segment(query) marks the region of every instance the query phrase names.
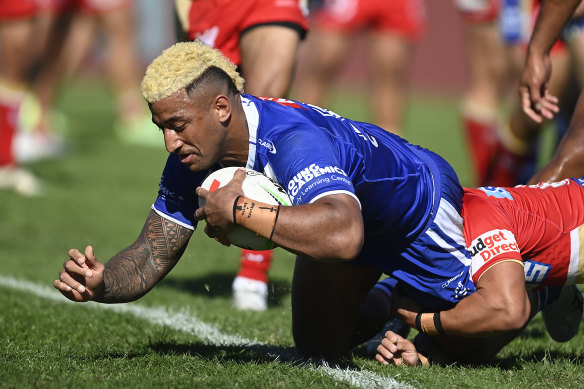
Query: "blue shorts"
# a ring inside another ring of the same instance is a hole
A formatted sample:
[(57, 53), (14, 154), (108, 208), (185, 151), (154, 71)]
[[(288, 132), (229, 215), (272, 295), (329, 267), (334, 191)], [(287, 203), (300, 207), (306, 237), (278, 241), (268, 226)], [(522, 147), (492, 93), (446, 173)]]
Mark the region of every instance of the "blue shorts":
[[(456, 174), (450, 165), (439, 156), (432, 159), (440, 171), (439, 190), (441, 194), (440, 201), (434, 218), (426, 230), (417, 237), (405, 250), (400, 253), (400, 262), (389, 275), (398, 282), (403, 292), (423, 306), (432, 307), (432, 309), (446, 309), (451, 307), (463, 298), (476, 290), (470, 275), (470, 267), (471, 259), (465, 244), (463, 229), (463, 220), (460, 214), (462, 207), (462, 197), (463, 193)], [(390, 278), (381, 282), (380, 288), (391, 291), (387, 285), (394, 283)]]

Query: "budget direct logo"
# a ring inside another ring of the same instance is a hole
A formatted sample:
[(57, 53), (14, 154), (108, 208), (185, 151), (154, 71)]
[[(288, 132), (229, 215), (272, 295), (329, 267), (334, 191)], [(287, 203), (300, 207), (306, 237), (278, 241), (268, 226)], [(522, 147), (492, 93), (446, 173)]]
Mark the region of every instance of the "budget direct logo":
[(493, 230), (483, 234), (472, 241), (471, 245), (468, 249), (474, 264), (478, 259), (482, 264), (499, 255), (512, 252), (519, 253), (519, 248), (512, 233), (507, 230)]

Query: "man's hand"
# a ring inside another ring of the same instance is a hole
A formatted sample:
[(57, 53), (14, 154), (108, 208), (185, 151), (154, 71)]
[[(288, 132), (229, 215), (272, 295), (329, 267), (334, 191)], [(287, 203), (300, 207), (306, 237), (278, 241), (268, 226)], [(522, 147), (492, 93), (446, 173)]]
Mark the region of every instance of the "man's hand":
[(387, 331), (385, 335), (377, 349), (376, 360), (384, 365), (393, 364), (397, 366), (403, 364), (411, 366), (416, 366), (419, 362), (419, 357), (416, 349), (413, 343), (397, 334), (391, 331)]
[(223, 187), (211, 192), (201, 187), (196, 188), (196, 194), (205, 201), (204, 206), (196, 210), (195, 217), (199, 220), (206, 220), (207, 224), (205, 232), (208, 236), (215, 239), (221, 243), (229, 245), (229, 243), (224, 236), (225, 231), (233, 225), (233, 208), (236, 197), (244, 195), (242, 187), (242, 183), (246, 176), (245, 168), (236, 171), (231, 181)]
[(548, 86), (552, 69), (550, 55), (538, 55), (531, 53), (528, 56), (520, 81), (519, 91), (523, 111), (532, 119), (537, 123), (541, 123), (543, 118), (552, 119), (555, 114), (559, 112), (558, 99), (549, 93)]
[(58, 278), (60, 279), (54, 281), (54, 287), (60, 291), (64, 296), (73, 301), (80, 302), (89, 301), (102, 294), (104, 288), (103, 279), (103, 275), (105, 267), (102, 263), (98, 261), (94, 254), (92, 246), (87, 246), (84, 255), (76, 249), (69, 250), (68, 254), (70, 259), (66, 260)]
[(422, 311), (422, 307), (413, 300), (400, 293), (396, 291), (392, 301), (394, 314), (410, 327), (416, 329), (415, 321), (417, 314)]

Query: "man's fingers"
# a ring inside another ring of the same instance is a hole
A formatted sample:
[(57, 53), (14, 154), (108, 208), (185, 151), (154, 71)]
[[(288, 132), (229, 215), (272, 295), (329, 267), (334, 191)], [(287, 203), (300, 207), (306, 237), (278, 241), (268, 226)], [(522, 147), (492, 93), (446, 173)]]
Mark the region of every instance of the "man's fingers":
[(237, 182), (241, 184), (244, 180), (246, 176), (246, 172), (245, 168), (240, 168), (235, 171), (232, 181), (231, 179), (231, 182)]
[(84, 263), (86, 262), (86, 258), (84, 254), (82, 254), (79, 250), (75, 249), (70, 249), (68, 253), (71, 260), (75, 261), (78, 265), (87, 267), (88, 266)]
[(93, 274), (92, 270), (87, 267), (87, 265), (80, 265), (73, 260), (68, 260), (64, 262), (63, 267), (65, 270), (71, 274), (75, 274), (82, 277), (87, 277), (89, 278), (93, 276)]
[[(520, 95), (522, 110), (533, 120), (538, 123), (542, 123), (542, 117), (539, 113), (539, 110), (536, 111), (534, 108), (534, 102), (527, 87), (522, 86), (520, 89)], [(535, 101), (539, 101), (539, 97), (538, 99)]]
[(376, 354), (375, 359), (379, 362), (384, 365), (388, 365), (389, 364), (388, 360), (383, 357), (382, 355), (378, 354)]
[(204, 200), (206, 200), (207, 196), (209, 192), (209, 191), (205, 189), (202, 187), (197, 187), (195, 191), (196, 195)]
[(65, 283), (60, 280), (55, 280), (54, 283), (54, 287), (62, 292), (68, 292), (72, 290), (71, 286)]
[(66, 270), (62, 270), (59, 276), (59, 280), (63, 283), (67, 285), (80, 293), (84, 293), (86, 290), (85, 286), (82, 284), (77, 280), (68, 272)]
[(76, 290), (71, 288), (70, 286), (65, 283), (64, 283), (59, 280), (55, 280), (54, 283), (54, 287), (58, 290), (59, 290), (62, 295), (71, 300), (74, 301), (80, 302), (85, 301), (83, 295)]
[[(95, 269), (98, 263), (98, 261), (94, 253), (93, 247), (90, 245), (86, 247), (85, 252), (86, 263), (90, 269)], [(92, 272), (89, 270), (86, 275), (88, 277), (92, 277)]]

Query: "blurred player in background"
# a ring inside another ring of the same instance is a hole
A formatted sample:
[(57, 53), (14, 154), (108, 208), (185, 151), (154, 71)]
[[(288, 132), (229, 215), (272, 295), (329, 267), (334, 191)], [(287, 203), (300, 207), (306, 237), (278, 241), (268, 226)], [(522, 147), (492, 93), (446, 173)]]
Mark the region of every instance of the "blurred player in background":
[[(290, 89), (296, 62), (298, 48), (308, 29), (307, 10), (303, 0), (294, 0), (283, 2), (276, 0), (254, 0), (236, 1), (224, 0), (205, 0), (199, 1), (175, 0), (177, 15), (183, 30), (189, 40), (197, 39), (210, 46), (218, 49), (237, 66), (239, 71), (245, 79), (245, 91), (256, 96), (275, 97), (279, 98), (286, 97)], [(232, 285), (234, 306), (239, 309), (261, 311), (267, 309), (268, 287), (268, 273), (273, 257), (273, 250), (265, 251), (241, 250), (241, 267)]]
[[(466, 126), (471, 146), (471, 155), (475, 163), (478, 185), (512, 186), (526, 182), (535, 173), (537, 163), (540, 157), (540, 140), (543, 127), (542, 123), (534, 121), (522, 112), (519, 102), (512, 99), (508, 116), (502, 120), (486, 120), (480, 125), (468, 121)], [(504, 80), (509, 84), (516, 84), (525, 60), (525, 51), (540, 5), (539, 1), (521, 0), (504, 0), (500, 2), (479, 2), (485, 6), (491, 4), (490, 8), (498, 12), (498, 23), (500, 27), (501, 39), (505, 46), (505, 57), (510, 76)], [(554, 68), (558, 69), (550, 81), (549, 86), (551, 95), (561, 95), (568, 85), (571, 63), (570, 53), (564, 41), (557, 41), (553, 47), (551, 59), (554, 63)]]
[(19, 166), (19, 160), (16, 154), (16, 141), (19, 129), (19, 118), (25, 97), (30, 93), (30, 79), (32, 67), (39, 55), (39, 43), (42, 39), (42, 34), (39, 35), (37, 19), (39, 7), (34, 0), (0, 0), (0, 189), (12, 190), (19, 194), (29, 196), (40, 195), (42, 191), (42, 184), (31, 172)]
[(508, 85), (511, 78), (506, 46), (503, 41), (498, 24), (499, 7), (500, 0), (455, 0), (455, 4), (463, 19), (463, 30), (469, 77), (461, 106), (462, 123), (469, 145), (469, 151), (474, 169), (475, 182), (480, 185), (489, 184), (492, 172), (492, 164), (497, 144), (497, 129), (501, 124), (501, 110), (504, 106), (506, 96), (509, 89)]
[(35, 91), (42, 114), (35, 128), (39, 133), (63, 130), (51, 128), (64, 123), (54, 123), (54, 103), (60, 86), (68, 79), (79, 73), (93, 53), (100, 37), (104, 37), (104, 59), (106, 71), (114, 96), (114, 105), (116, 112), (115, 133), (121, 140), (131, 143), (159, 147), (159, 137), (150, 119), (147, 108), (139, 92), (139, 83), (143, 68), (138, 58), (134, 12), (134, 0), (52, 0), (52, 6), (45, 10), (45, 16), (50, 27), (50, 37), (45, 53), (44, 60), (35, 82)]
[(408, 80), (413, 53), (416, 44), (422, 37), (425, 27), (425, 6), (423, 0), (323, 0), (322, 6), (315, 9), (311, 18), (311, 32), (307, 40), (303, 55), (305, 62), (303, 75), (296, 83), (295, 94), (300, 100), (317, 105), (323, 105), (327, 93), (334, 82), (336, 76), (350, 55), (355, 35), (362, 31), (367, 31), (367, 46), (370, 101), (373, 108), (373, 122), (388, 131), (402, 133), (404, 111), (407, 99)]

